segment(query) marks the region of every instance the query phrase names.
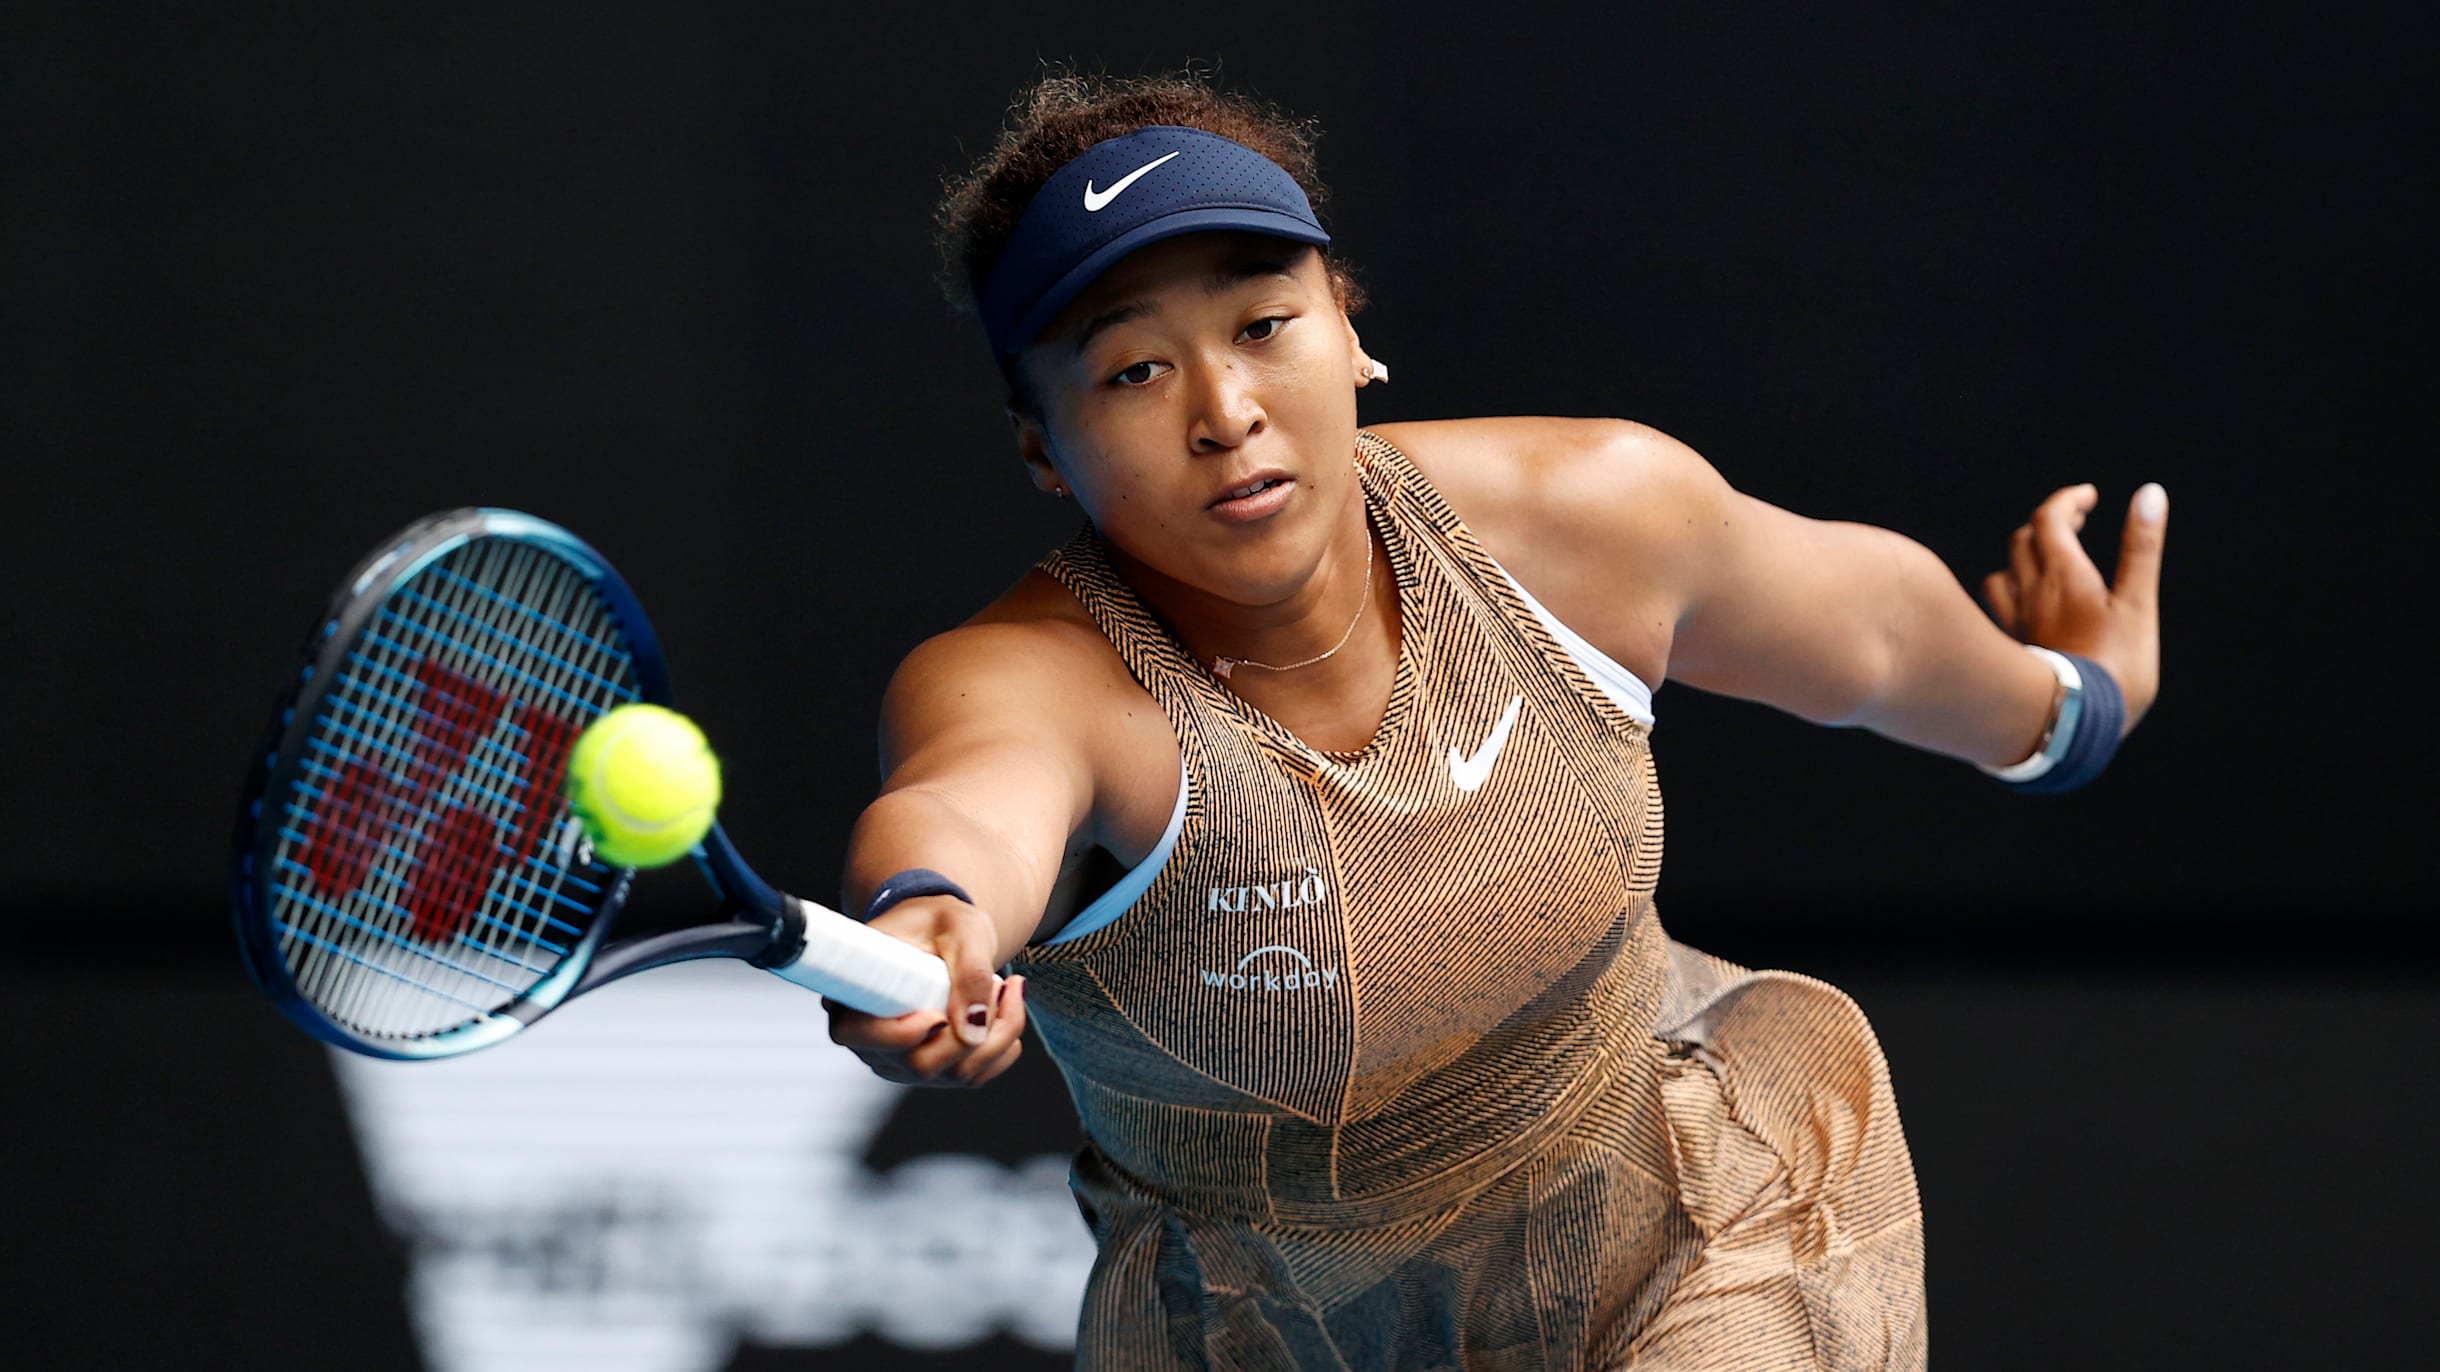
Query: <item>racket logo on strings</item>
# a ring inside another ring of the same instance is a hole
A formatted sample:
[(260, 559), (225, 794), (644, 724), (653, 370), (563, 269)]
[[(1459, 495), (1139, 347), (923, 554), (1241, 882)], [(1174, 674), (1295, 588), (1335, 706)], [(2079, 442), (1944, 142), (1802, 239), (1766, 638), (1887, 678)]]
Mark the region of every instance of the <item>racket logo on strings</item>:
[[(391, 696), (391, 707), (411, 710), (407, 748), (360, 732), (362, 747), (338, 769), (306, 827), (303, 858), (311, 884), (328, 899), (341, 899), (384, 877), (404, 890), (398, 903), (413, 912), (409, 933), (425, 943), (446, 943), (459, 937), (496, 884), (555, 827), (562, 852), (567, 842), (559, 798), (575, 724), (426, 659), (417, 664), (411, 704)], [(360, 684), (335, 696), (328, 707), (338, 723), (353, 704), (349, 697), (371, 689)]]

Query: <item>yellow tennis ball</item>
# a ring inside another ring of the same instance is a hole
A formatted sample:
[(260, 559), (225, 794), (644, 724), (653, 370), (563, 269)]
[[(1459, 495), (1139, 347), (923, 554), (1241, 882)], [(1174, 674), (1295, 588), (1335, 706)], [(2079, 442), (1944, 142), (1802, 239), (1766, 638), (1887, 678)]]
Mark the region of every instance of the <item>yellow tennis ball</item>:
[(568, 799), (601, 862), (619, 867), (657, 867), (677, 861), (702, 840), (712, 824), (721, 796), (719, 764), (700, 729), (687, 717), (660, 706), (638, 703), (620, 706), (600, 716), (580, 736), (570, 756), (567, 777)]

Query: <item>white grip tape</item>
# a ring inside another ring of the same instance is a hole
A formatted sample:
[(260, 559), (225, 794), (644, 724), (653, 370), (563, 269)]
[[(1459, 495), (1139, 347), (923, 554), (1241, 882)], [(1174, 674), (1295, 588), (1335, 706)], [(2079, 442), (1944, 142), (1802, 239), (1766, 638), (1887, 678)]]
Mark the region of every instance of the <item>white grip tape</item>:
[(917, 1010), (945, 1010), (950, 987), (948, 969), (939, 958), (912, 945), (815, 904), (798, 901), (805, 922), (803, 951), (792, 963), (768, 969), (780, 977), (871, 1015), (894, 1016)]

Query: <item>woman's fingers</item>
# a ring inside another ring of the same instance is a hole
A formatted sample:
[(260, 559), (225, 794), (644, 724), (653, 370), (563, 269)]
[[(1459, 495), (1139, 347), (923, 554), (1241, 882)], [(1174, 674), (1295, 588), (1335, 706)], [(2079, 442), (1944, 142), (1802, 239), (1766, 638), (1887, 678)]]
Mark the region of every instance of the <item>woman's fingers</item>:
[(2130, 500), (2113, 582), (2105, 578), (2081, 544), (2080, 533), (2100, 494), (2090, 483), (2060, 489), (2050, 494), (2011, 538), (2010, 569), (1985, 577), (1984, 593), (2001, 625), (2023, 641), (2089, 657), (2116, 678), (2126, 700), (2128, 729), (2143, 716), (2158, 693), (2160, 651), (2157, 599), (2165, 539), (2167, 496), (2158, 483), (2146, 483)]
[(1022, 1035), (1026, 1020), (1023, 1004), (1023, 977), (1012, 977), (1002, 984), (999, 1006), (995, 1007), (991, 1032), (985, 1043), (970, 1050), (963, 1060), (951, 1067), (948, 1074), (960, 1085), (978, 1086), (994, 1078), (1014, 1063), (1022, 1052)]
[(893, 1078), (915, 1085), (943, 1087), (964, 1087), (982, 1084), (1016, 1058), (1010, 1047), (1021, 1039), (1024, 1023), (1020, 998), (1013, 1000), (1005, 988), (995, 997), (1000, 1003), (993, 1014), (991, 1031), (982, 1044), (968, 1044), (952, 1032), (943, 1032), (893, 1060), (902, 1075)]
[(2115, 572), (2114, 596), (2145, 610), (2156, 609), (2169, 503), (2164, 488), (2158, 483), (2146, 483), (2133, 494), (2122, 536), (2122, 545)]
[(2009, 553), (2010, 571), (2020, 592), (2039, 583), (2042, 571), (2036, 550), (2033, 530), (2030, 524), (2018, 526), (2011, 536)]
[(920, 1010), (893, 1017), (878, 1017), (855, 1010), (825, 997), (823, 1003), (830, 1016), (830, 1032), (834, 1041), (855, 1050), (898, 1053), (909, 1051), (947, 1029), (945, 1016), (937, 1010)]
[(891, 1080), (914, 1085), (972, 1085), (989, 1078), (1015, 1058), (1008, 1046), (1020, 1038), (1025, 1024), (1021, 996), (1011, 1001), (1007, 982), (992, 967), (998, 951), (994, 926), (981, 911), (950, 895), (906, 899), (871, 925), (941, 958), (951, 973), (945, 1005), (883, 1020), (826, 1000), (834, 1040), (858, 1053), (875, 1072)]
[(1993, 571), (1984, 578), (1983, 587), (1986, 603), (1996, 622), (2005, 630), (2013, 634), (2018, 632), (2019, 605), (2015, 578), (2009, 571)]
[(1022, 1038), (1011, 1038), (994, 1050), (978, 1050), (978, 1054), (952, 1072), (952, 1081), (941, 1083), (970, 1089), (984, 1085), (1004, 1072), (1018, 1060), (1023, 1051)]
[(1002, 978), (994, 968), (1000, 954), (996, 926), (980, 909), (956, 896), (943, 894), (907, 898), (873, 920), (870, 926), (938, 956), (950, 971), (950, 987), (943, 1006), (886, 1019), (867, 1015), (827, 1000), (833, 1039), (857, 1053), (876, 1074), (898, 1083), (923, 1086), (971, 1087), (992, 1079), (1018, 1058), (1026, 1022), (1021, 978)]
[(946, 894), (910, 898), (874, 921), (872, 926), (932, 952), (946, 964), (951, 982), (946, 1004), (941, 1008), (955, 1036), (971, 1047), (986, 1041), (1002, 980), (994, 969), (999, 959), (997, 930), (979, 908)]
[(969, 924), (982, 924), (982, 930), (962, 926), (950, 939), (943, 940), (938, 952), (950, 970), (952, 984), (947, 1008), (956, 1036), (969, 1047), (978, 1047), (990, 1037), (1003, 979), (994, 970), (988, 925), (978, 916)]
[(2057, 576), (2091, 563), (2078, 538), (2086, 515), (2097, 503), (2098, 493), (2095, 487), (2088, 483), (2057, 490), (2037, 508), (2030, 522), (2034, 555), (2044, 569)]
[[(939, 1070), (974, 1050), (980, 1044), (969, 1040), (963, 1012), (954, 1017), (944, 1016), (947, 1028), (917, 1048), (912, 1059), (927, 1070)], [(991, 1005), (998, 999), (1000, 978), (995, 974), (987, 974), (990, 983), (982, 994), (986, 1015)]]
[(2020, 639), (2050, 645), (2062, 631), (2074, 638), (2088, 635), (2096, 626), (2095, 617), (2104, 614), (2108, 588), (2080, 542), (2080, 533), (2098, 498), (2097, 488), (2086, 482), (2053, 491), (2011, 535), (2008, 568), (1985, 579), (1984, 593), (1999, 624)]

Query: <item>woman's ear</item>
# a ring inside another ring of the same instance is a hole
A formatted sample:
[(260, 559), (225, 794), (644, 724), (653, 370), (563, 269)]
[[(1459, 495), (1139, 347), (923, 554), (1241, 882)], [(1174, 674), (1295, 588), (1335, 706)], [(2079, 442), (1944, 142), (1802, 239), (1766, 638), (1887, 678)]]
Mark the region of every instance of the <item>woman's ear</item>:
[(1359, 335), (1350, 321), (1346, 326), (1347, 343), (1356, 387), (1360, 388), (1375, 382), (1386, 384), (1389, 378), (1388, 368), (1374, 359), (1364, 350)]
[(1055, 466), (1046, 431), (1039, 416), (1026, 413), (1012, 406), (1007, 410), (1021, 459), (1037, 489), (1063, 498), (1068, 494), (1067, 484)]

